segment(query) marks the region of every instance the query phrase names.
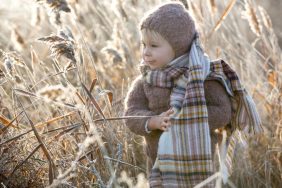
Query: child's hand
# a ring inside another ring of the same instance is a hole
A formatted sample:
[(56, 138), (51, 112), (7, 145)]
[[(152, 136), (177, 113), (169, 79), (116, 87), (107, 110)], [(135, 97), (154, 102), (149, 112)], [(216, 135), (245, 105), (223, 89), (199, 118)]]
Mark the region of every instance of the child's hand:
[(151, 130), (155, 130), (159, 129), (163, 131), (167, 131), (168, 129), (171, 125), (170, 119), (170, 115), (171, 115), (175, 112), (171, 109), (170, 109), (167, 111), (162, 113), (158, 116), (151, 117), (148, 121), (148, 129)]

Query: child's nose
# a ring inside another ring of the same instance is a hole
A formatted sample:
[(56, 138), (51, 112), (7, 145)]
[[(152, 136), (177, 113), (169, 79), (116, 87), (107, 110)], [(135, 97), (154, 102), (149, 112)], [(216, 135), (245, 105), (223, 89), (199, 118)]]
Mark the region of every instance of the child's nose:
[(150, 56), (151, 53), (150, 52), (149, 48), (145, 47), (144, 47), (143, 51), (143, 55), (146, 56)]

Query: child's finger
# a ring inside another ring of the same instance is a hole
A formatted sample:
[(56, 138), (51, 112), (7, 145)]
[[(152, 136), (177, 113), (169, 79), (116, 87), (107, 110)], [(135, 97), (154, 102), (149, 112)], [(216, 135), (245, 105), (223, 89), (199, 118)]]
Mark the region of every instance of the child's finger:
[(168, 116), (174, 113), (173, 109), (170, 109), (164, 113)]
[(163, 131), (167, 131), (168, 129), (168, 127), (166, 126), (162, 126), (161, 129)]
[(165, 122), (165, 126), (170, 127), (171, 125), (172, 124), (168, 121), (169, 122)]
[(170, 126), (170, 122), (162, 122), (161, 126), (164, 127), (169, 127)]
[(165, 122), (169, 122), (170, 121), (170, 117), (164, 117), (163, 120)]

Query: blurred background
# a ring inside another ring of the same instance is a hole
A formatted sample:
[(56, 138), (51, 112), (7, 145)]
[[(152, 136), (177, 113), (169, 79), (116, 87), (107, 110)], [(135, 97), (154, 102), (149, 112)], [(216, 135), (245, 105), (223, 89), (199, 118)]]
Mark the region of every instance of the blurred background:
[[(146, 170), (146, 160), (143, 149), (145, 143), (142, 137), (131, 133), (119, 118), (123, 116), (124, 100), (132, 82), (139, 75), (140, 47), (138, 24), (145, 12), (166, 0), (66, 0), (0, 0), (0, 132), (0, 187), (58, 187), (147, 187)], [(282, 22), (280, 21), (282, 2), (278, 0), (265, 1), (261, 0), (181, 0), (195, 19), (204, 48), (211, 59), (223, 58), (237, 71), (245, 87), (254, 99), (263, 122), (265, 133), (252, 136), (248, 141), (248, 148), (239, 152), (234, 161), (234, 172), (227, 185), (219, 183), (217, 187), (280, 187), (282, 177), (282, 146), (282, 119), (281, 70)]]
[(281, 15), (281, 11), (280, 11), (282, 8), (282, 2), (278, 0), (268, 0), (270, 1), (257, 0), (257, 3), (262, 5), (265, 8), (269, 15), (273, 23), (273, 27), (278, 38), (280, 47), (282, 46), (282, 23), (279, 18)]

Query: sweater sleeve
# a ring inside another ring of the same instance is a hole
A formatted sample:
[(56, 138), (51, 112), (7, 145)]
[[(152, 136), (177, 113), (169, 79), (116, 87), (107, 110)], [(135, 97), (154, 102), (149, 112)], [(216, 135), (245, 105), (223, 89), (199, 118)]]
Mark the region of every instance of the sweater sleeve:
[[(148, 101), (144, 92), (143, 82), (141, 77), (138, 77), (133, 83), (129, 91), (128, 90), (127, 96), (125, 100), (125, 106), (124, 115), (127, 116), (148, 116), (157, 115), (157, 113), (149, 110), (148, 107)], [(144, 136), (148, 135), (148, 134), (145, 130), (145, 125), (146, 121), (150, 118), (145, 118), (141, 119), (128, 119), (124, 121), (126, 125), (133, 133)]]
[(231, 102), (229, 97), (225, 89), (219, 81), (213, 80), (208, 80), (206, 81), (205, 82), (205, 93), (208, 111), (210, 129), (213, 130), (218, 129), (216, 128), (221, 128), (230, 123), (232, 114), (231, 106)]

